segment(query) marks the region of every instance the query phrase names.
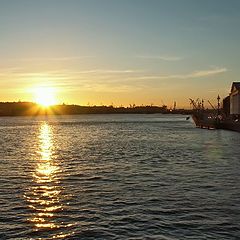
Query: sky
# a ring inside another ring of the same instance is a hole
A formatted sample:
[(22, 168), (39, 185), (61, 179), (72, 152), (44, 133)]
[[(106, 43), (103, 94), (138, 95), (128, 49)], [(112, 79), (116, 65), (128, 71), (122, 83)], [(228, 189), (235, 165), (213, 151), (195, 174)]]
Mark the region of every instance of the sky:
[(47, 87), (54, 89), (58, 103), (89, 105), (102, 105), (127, 106), (131, 104), (142, 105), (160, 105), (165, 104), (171, 107), (176, 100), (178, 107), (189, 107), (189, 98), (201, 98), (215, 102), (218, 94), (223, 98), (228, 95), (232, 81), (239, 81), (240, 71), (239, 61), (240, 57), (240, 12), (240, 0), (100, 0), (0, 0), (0, 101), (34, 101), (33, 90), (39, 87)]

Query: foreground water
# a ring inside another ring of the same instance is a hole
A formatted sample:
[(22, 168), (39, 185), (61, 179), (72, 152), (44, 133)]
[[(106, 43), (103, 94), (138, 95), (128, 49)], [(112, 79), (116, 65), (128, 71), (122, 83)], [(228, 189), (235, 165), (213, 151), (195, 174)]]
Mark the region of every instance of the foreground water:
[(191, 121), (186, 121), (183, 115), (92, 115), (30, 118), (22, 117), (0, 118), (0, 239), (169, 239), (239, 239), (240, 235), (240, 158), (240, 133), (221, 130), (206, 130), (196, 129)]

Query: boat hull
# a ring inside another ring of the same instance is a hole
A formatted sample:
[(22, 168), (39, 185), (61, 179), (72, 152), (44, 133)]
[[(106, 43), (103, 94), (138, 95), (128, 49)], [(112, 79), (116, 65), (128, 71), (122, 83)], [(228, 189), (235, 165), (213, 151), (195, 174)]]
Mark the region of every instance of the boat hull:
[(222, 129), (234, 131), (240, 132), (240, 122), (231, 120), (221, 120), (214, 118), (209, 118), (205, 117), (205, 118), (200, 117), (197, 115), (192, 115), (192, 118), (196, 126), (196, 127), (210, 129)]
[(238, 122), (223, 122), (225, 121), (219, 123), (219, 127), (220, 129), (224, 129), (234, 131), (240, 132), (240, 123)]
[(197, 127), (202, 128), (213, 129), (217, 129), (218, 127), (216, 122), (215, 119), (204, 119), (196, 115), (192, 115), (192, 118), (196, 126)]

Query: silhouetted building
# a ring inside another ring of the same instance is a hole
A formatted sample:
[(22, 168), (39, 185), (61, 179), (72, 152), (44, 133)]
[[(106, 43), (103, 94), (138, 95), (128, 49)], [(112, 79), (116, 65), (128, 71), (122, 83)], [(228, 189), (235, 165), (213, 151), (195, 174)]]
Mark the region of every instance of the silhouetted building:
[(230, 96), (228, 96), (224, 98), (223, 101), (223, 111), (226, 116), (229, 116), (230, 114)]
[(230, 95), (230, 114), (233, 115), (240, 115), (240, 82), (233, 82), (232, 85)]

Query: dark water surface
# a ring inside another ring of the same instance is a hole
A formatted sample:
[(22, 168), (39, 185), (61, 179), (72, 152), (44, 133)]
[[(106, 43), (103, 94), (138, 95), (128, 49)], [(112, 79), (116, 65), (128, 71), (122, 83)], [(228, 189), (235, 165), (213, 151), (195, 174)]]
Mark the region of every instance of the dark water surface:
[(240, 239), (240, 133), (221, 130), (206, 130), (196, 129), (191, 121), (186, 121), (183, 115), (92, 115), (30, 118), (22, 117), (0, 118), (0, 239), (163, 239), (167, 240), (184, 239)]

